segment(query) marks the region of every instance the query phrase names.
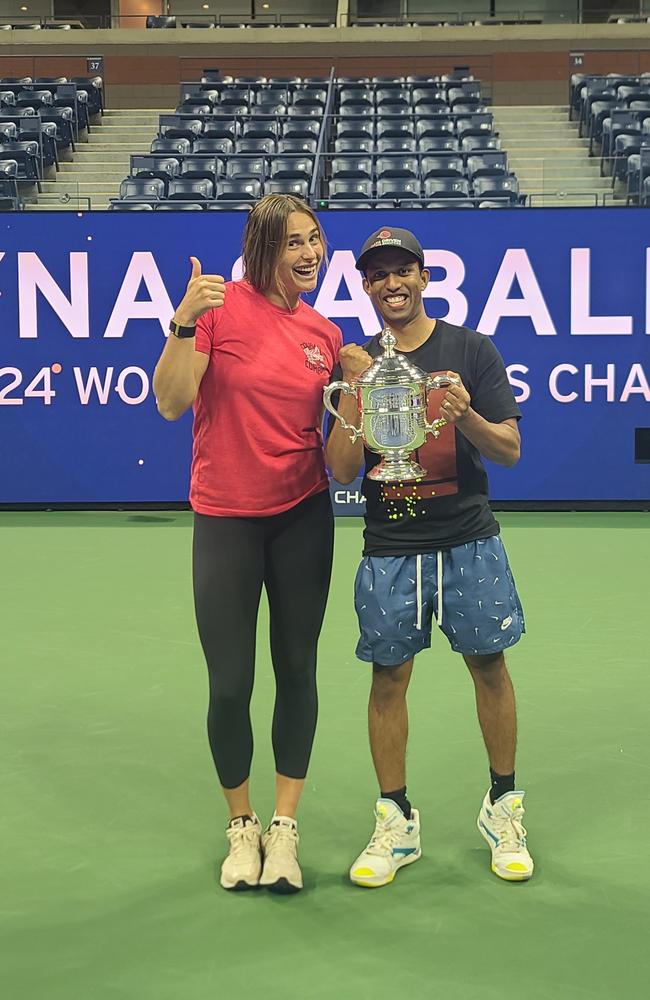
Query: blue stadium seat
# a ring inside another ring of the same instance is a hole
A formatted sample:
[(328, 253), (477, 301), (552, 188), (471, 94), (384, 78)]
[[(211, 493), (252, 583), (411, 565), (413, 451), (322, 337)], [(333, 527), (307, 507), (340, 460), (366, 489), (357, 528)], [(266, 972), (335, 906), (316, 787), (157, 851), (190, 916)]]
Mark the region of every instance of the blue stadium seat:
[(363, 139), (338, 139), (334, 140), (333, 149), (334, 153), (342, 154), (343, 153), (366, 154), (370, 154), (379, 148), (379, 144), (375, 144), (375, 140), (368, 138)]
[(153, 203), (135, 202), (126, 202), (114, 201), (109, 205), (108, 210), (113, 211), (125, 212), (126, 211), (153, 211), (154, 207)]

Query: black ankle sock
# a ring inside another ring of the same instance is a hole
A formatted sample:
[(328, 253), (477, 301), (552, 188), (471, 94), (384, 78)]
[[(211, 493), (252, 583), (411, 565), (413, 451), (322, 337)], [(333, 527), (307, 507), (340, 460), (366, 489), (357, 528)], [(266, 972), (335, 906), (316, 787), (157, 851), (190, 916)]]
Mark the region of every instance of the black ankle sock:
[(406, 795), (406, 786), (394, 791), (386, 792), (381, 791), (380, 794), (381, 798), (385, 799), (389, 799), (395, 802), (401, 810), (407, 820), (411, 818), (411, 805)]
[(503, 795), (515, 789), (515, 773), (507, 775), (499, 775), (490, 768), (490, 779), (491, 783), (490, 796), (490, 800), (492, 804)]

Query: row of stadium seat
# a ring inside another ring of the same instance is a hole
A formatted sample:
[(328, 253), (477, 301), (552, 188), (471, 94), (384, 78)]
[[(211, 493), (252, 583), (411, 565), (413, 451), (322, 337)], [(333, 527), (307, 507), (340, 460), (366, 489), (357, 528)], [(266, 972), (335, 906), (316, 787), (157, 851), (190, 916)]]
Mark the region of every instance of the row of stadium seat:
[[(511, 174), (494, 175), (474, 177), (472, 181), (457, 174), (426, 178), (389, 177), (376, 180), (357, 178), (336, 178), (323, 182), (319, 201), (341, 200), (354, 201), (375, 199), (396, 204), (440, 198), (473, 197), (480, 198), (505, 198), (516, 204), (520, 198), (517, 178)], [(126, 178), (120, 185), (119, 200), (156, 201), (165, 199), (184, 201), (223, 200), (238, 202), (253, 200), (270, 193), (290, 193), (307, 200), (309, 196), (309, 179), (276, 178), (266, 180), (248, 177), (215, 178), (183, 176), (165, 179), (140, 176)]]
[(650, 206), (650, 73), (636, 76), (611, 75), (576, 75), (571, 78), (569, 119), (579, 121), (579, 134), (588, 134), (590, 156), (599, 156), (601, 176), (611, 175), (613, 193), (620, 184), (626, 188), (626, 204), (638, 204), (644, 207)]
[[(149, 156), (132, 155), (129, 175), (121, 185), (119, 201), (227, 201), (244, 205), (264, 192), (285, 191), (324, 204), (344, 202), (418, 206), (439, 198), (469, 201), (493, 196), (507, 203), (520, 204), (517, 178), (508, 170), (506, 155), (493, 128), (493, 116), (482, 102), (480, 82), (455, 76), (445, 80), (431, 77), (350, 78), (304, 84), (297, 77), (270, 85), (262, 78), (240, 79), (230, 87), (204, 74), (200, 83), (181, 83), (181, 103), (174, 114), (160, 115), (158, 137), (153, 140)], [(385, 107), (396, 109), (393, 115), (382, 114)], [(422, 106), (432, 113), (421, 115)], [(420, 97), (432, 98), (423, 104)]]

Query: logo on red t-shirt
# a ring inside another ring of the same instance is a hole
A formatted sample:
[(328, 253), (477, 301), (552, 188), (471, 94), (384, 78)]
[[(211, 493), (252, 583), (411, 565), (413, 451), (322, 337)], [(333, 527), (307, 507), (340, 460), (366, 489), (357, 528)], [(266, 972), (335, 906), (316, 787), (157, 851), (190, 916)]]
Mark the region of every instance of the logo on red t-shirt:
[(306, 355), (305, 365), (312, 371), (321, 373), (327, 371), (326, 360), (318, 346), (311, 343), (305, 343), (300, 344)]

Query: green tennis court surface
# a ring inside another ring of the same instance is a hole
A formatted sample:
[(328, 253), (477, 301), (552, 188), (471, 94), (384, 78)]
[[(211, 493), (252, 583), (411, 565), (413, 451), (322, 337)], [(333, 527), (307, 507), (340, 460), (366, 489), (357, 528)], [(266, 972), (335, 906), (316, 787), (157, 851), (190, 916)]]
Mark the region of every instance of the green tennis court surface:
[[(332, 592), (320, 647), (320, 722), (299, 821), (306, 890), (296, 897), (226, 893), (216, 885), (215, 870), (225, 851), (225, 814), (205, 735), (207, 678), (193, 620), (190, 574), (191, 517), (189, 513), (0, 513), (2, 655), (0, 952), (0, 994), (7, 1000), (220, 1000), (230, 994), (267, 1000), (385, 1000), (389, 998), (605, 1000), (647, 998), (650, 865), (648, 858), (650, 752), (649, 513), (507, 514), (499, 518), (527, 617), (528, 634), (508, 658), (520, 706), (519, 786), (527, 790), (526, 823), (537, 872), (529, 884), (504, 884), (489, 872), (489, 851), (474, 827), (487, 784), (487, 764), (476, 720), (470, 675), (440, 634), (417, 663), (410, 698), (409, 794), (422, 817), (423, 857), (383, 890), (362, 890), (347, 883), (346, 871), (371, 834), (376, 788), (365, 734), (369, 668), (355, 660), (356, 623), (350, 593), (360, 549), (360, 521), (339, 518)], [(265, 607), (261, 609), (254, 711), (256, 738), (252, 802), (265, 823), (272, 812), (273, 767), (269, 735), (273, 691)]]

